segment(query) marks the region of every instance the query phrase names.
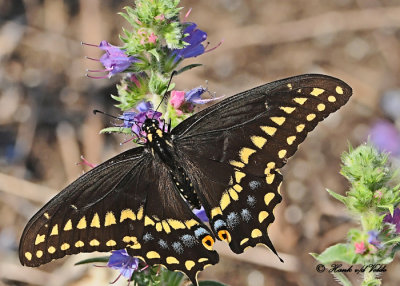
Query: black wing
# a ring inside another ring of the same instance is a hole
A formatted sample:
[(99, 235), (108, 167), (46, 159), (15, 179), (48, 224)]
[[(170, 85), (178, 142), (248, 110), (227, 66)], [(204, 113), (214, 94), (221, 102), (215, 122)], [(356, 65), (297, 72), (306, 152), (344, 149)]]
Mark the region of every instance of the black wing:
[(146, 149), (140, 147), (122, 153), (86, 173), (63, 190), (43, 207), (28, 223), (23, 233), (20, 244), (19, 255), (21, 264), (34, 267), (64, 256), (83, 252), (104, 251), (126, 248), (130, 255), (141, 258), (148, 264), (163, 264), (166, 268), (184, 272), (196, 284), (196, 274), (206, 266), (218, 263), (218, 255), (212, 248), (214, 237), (211, 231), (194, 215), (179, 194), (167, 170), (163, 164), (158, 163)]
[(353, 92), (345, 82), (328, 76), (311, 74), (298, 76), (270, 83), (233, 96), (190, 117), (172, 130), (173, 142), (181, 159), (181, 164), (185, 167), (208, 214), (211, 226), (217, 237), (228, 242), (235, 253), (242, 253), (246, 247), (252, 247), (260, 243), (266, 245), (275, 252), (274, 248), (268, 236), (267, 228), (274, 220), (273, 210), (281, 200), (279, 189), (282, 179), (279, 170), (296, 151), (299, 145), (316, 125), (331, 113), (336, 111), (347, 102)]

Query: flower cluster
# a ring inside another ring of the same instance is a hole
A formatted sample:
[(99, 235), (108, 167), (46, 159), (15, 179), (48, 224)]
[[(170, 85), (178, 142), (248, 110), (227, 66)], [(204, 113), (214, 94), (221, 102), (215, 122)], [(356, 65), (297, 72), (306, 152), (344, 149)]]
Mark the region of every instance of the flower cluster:
[[(350, 190), (343, 196), (332, 191), (327, 190), (333, 197), (343, 203), (346, 207), (361, 224), (362, 229), (351, 229), (348, 234), (349, 243), (340, 243), (330, 247), (320, 254), (312, 254), (317, 260), (324, 264), (330, 264), (339, 261), (350, 264), (388, 264), (393, 260), (395, 253), (400, 249), (396, 246), (400, 243), (400, 206), (400, 185), (392, 186), (391, 181), (394, 175), (388, 163), (388, 154), (380, 152), (370, 144), (364, 144), (355, 149), (350, 148), (349, 153), (345, 153), (342, 158), (343, 166), (341, 172), (351, 183)], [(364, 274), (364, 280), (362, 285), (381, 285), (379, 280), (375, 277), (374, 273), (369, 272)], [(351, 284), (344, 275), (333, 275), (346, 286)]]
[[(185, 59), (199, 56), (207, 52), (203, 44), (207, 37), (207, 33), (198, 28), (197, 24), (186, 21), (190, 11), (184, 16), (184, 22), (179, 21), (179, 0), (169, 1), (165, 0), (153, 1), (137, 0), (135, 8), (126, 7), (125, 12), (120, 14), (130, 23), (131, 29), (123, 29), (123, 35), (120, 37), (124, 44), (120, 47), (114, 46), (103, 40), (97, 47), (106, 52), (100, 59), (87, 58), (101, 62), (105, 69), (97, 70), (88, 70), (90, 78), (105, 78), (114, 76), (118, 74), (122, 76), (121, 82), (117, 85), (118, 95), (112, 95), (113, 99), (117, 101), (117, 106), (123, 113), (120, 117), (123, 123), (102, 130), (102, 132), (117, 132), (127, 134), (131, 134), (135, 137), (134, 142), (138, 143), (143, 140), (145, 134), (141, 129), (141, 125), (146, 117), (155, 115), (157, 119), (162, 117), (171, 121), (171, 127), (175, 127), (181, 121), (192, 114), (196, 104), (204, 104), (219, 98), (202, 99), (202, 94), (208, 90), (200, 86), (186, 92), (173, 90), (175, 83), (169, 84), (172, 72), (178, 68)], [(181, 67), (177, 72), (178, 74), (200, 65), (199, 63)], [(165, 94), (170, 94), (169, 100), (162, 99)], [(93, 75), (93, 73), (106, 73), (103, 75)], [(156, 106), (158, 111), (153, 111)]]

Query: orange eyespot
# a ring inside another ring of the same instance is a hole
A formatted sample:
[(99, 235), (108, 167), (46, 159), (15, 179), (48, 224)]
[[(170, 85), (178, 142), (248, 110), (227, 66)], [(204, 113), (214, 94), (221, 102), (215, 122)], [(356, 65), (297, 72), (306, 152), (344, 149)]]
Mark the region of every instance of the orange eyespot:
[(218, 237), (223, 241), (225, 241), (229, 243), (231, 242), (231, 237), (230, 233), (226, 230), (222, 230), (218, 231)]
[(213, 250), (212, 249), (214, 243), (214, 239), (209, 235), (205, 236), (202, 240), (202, 243), (205, 248), (209, 250)]

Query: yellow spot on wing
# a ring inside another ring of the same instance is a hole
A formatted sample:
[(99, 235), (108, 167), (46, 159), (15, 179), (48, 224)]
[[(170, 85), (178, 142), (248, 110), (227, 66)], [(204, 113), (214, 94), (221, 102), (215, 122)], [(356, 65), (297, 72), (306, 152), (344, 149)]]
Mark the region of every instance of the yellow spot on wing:
[(179, 264), (179, 261), (174, 257), (170, 256), (166, 258), (167, 265), (168, 264)]
[(233, 186), (233, 190), (234, 189), (238, 192), (240, 192), (244, 189), (238, 184), (236, 184)]
[(56, 249), (55, 247), (51, 246), (48, 248), (48, 252), (51, 254), (55, 253)]
[(252, 234), (251, 232), (251, 237), (254, 238), (256, 238), (262, 236), (262, 232), (258, 229), (253, 229)]
[(242, 168), (246, 165), (244, 163), (232, 160), (228, 162), (230, 163), (230, 165), (240, 168)]
[(251, 139), (254, 145), (261, 149), (262, 149), (265, 144), (267, 141), (268, 140), (263, 137), (259, 136), (252, 136)]
[(286, 118), (284, 117), (271, 117), (270, 119), (278, 125), (280, 125), (280, 126), (285, 122)]
[(274, 180), (275, 176), (275, 174), (267, 174), (266, 179), (267, 184), (272, 184)]
[(104, 225), (106, 226), (110, 226), (111, 225), (116, 224), (116, 219), (113, 213), (111, 212), (107, 212), (105, 217), (105, 221)]
[[(141, 244), (137, 242), (138, 243), (136, 243), (133, 245), (129, 245), (127, 246), (133, 249), (141, 249)], [(138, 258), (140, 257), (138, 256), (137, 256)]]
[(307, 98), (295, 98), (292, 100), (301, 105), (303, 105), (307, 100)]
[(307, 115), (306, 119), (308, 120), (306, 121), (311, 121), (316, 118), (316, 114), (312, 113), (308, 115)]
[(72, 223), (70, 218), (65, 225), (64, 227), (64, 231), (67, 231), (72, 230)]
[(200, 224), (194, 219), (189, 220), (185, 221), (185, 225), (186, 225), (188, 229), (190, 229), (194, 226), (198, 224)]
[(132, 243), (137, 243), (137, 238), (133, 236), (124, 236), (123, 240), (122, 238), (123, 242), (127, 243), (134, 242)]
[(212, 218), (218, 215), (222, 215), (222, 211), (220, 207), (216, 207), (212, 209), (211, 212), (211, 218)]
[(230, 197), (228, 193), (226, 192), (224, 192), (221, 198), (220, 203), (221, 209), (223, 210), (229, 205), (231, 201), (230, 202)]
[(45, 235), (43, 234), (44, 235), (37, 234), (35, 241), (35, 245), (37, 245), (45, 241)]
[(287, 136), (287, 141), (288, 145), (292, 145), (296, 138), (296, 136), (289, 136), (288, 138)]
[(125, 209), (121, 211), (120, 222), (122, 222), (126, 219), (136, 220), (136, 216), (131, 209)]
[(318, 96), (324, 92), (324, 90), (319, 88), (313, 88), (312, 92), (310, 94), (314, 96)]
[(162, 130), (158, 129), (157, 128), (156, 133), (159, 137), (163, 137), (163, 135)]
[(242, 245), (249, 241), (249, 238), (244, 238), (240, 243), (240, 245)]
[(237, 183), (240, 183), (241, 179), (245, 177), (247, 175), (244, 173), (239, 171), (235, 171), (235, 179)]
[(336, 97), (334, 96), (329, 96), (328, 99), (329, 102), (336, 102)]
[(259, 213), (259, 217), (258, 218), (260, 223), (262, 223), (269, 215), (270, 214), (266, 211), (262, 211)]
[(143, 217), (143, 205), (142, 205), (139, 210), (137, 214), (137, 220), (141, 220)]
[(155, 224), (155, 222), (147, 216), (145, 216), (144, 223), (145, 226), (150, 225), (154, 226)]
[(208, 258), (201, 258), (199, 259), (198, 260), (199, 263), (205, 262), (209, 260)]
[(282, 182), (281, 182), (278, 187), (277, 190), (280, 195), (281, 193), (281, 188)]
[(228, 191), (231, 198), (236, 201), (240, 198), (239, 197), (237, 193), (234, 189), (230, 188), (229, 189)]
[(71, 246), (67, 243), (63, 243), (60, 248), (62, 248), (60, 249), (64, 251), (69, 249), (70, 247)]
[(279, 108), (285, 112), (285, 113), (290, 114), (297, 108), (294, 107), (281, 107)]
[(95, 213), (92, 219), (90, 226), (93, 227), (100, 228), (100, 222), (98, 213)]
[(336, 87), (336, 92), (339, 94), (343, 94), (343, 89), (339, 86)]
[(162, 226), (160, 222), (157, 222), (155, 226), (157, 231), (159, 232), (162, 231)]
[(151, 142), (153, 141), (153, 137), (151, 133), (148, 133), (147, 136), (148, 141)]
[(32, 254), (29, 252), (25, 252), (25, 254), (24, 254), (26, 258), (26, 259), (30, 261), (32, 258)]
[(318, 111), (322, 111), (325, 110), (326, 107), (325, 104), (320, 103), (320, 104), (317, 105), (317, 107)]
[(58, 235), (58, 224), (55, 224), (52, 229), (50, 236), (54, 235)]
[(164, 220), (161, 222), (164, 230), (167, 234), (171, 232), (170, 225), (169, 227), (168, 223)]
[(83, 247), (84, 246), (84, 242), (82, 241), (78, 241), (75, 243), (75, 247), (80, 248), (78, 247)]
[(83, 216), (78, 223), (77, 226), (78, 229), (85, 229), (87, 226), (86, 220), (85, 216)]
[(296, 126), (296, 128), (297, 132), (302, 132), (304, 130), (305, 126), (304, 124), (300, 124)]
[(39, 258), (41, 258), (43, 255), (43, 251), (39, 250), (36, 252), (36, 256)]
[(195, 266), (195, 262), (191, 260), (187, 260), (185, 263), (185, 266), (188, 271), (189, 271)]
[(264, 197), (264, 201), (266, 205), (270, 205), (269, 204), (271, 201), (275, 196), (275, 194), (273, 193), (267, 193)]
[(268, 126), (261, 126), (260, 128), (267, 134), (271, 136), (273, 136), (277, 130), (277, 128)]
[(110, 240), (106, 242), (106, 246), (107, 246), (111, 247), (116, 245), (117, 244), (116, 241), (112, 240)]
[(98, 240), (94, 239), (89, 242), (90, 246), (99, 246), (100, 244), (100, 242)]
[(290, 84), (287, 84), (287, 86), (291, 91), (292, 89), (292, 84), (288, 83)]
[(282, 158), (280, 159), (284, 158), (287, 153), (287, 152), (288, 151), (283, 149), (279, 151), (278, 154), (279, 158)]
[(249, 158), (252, 154), (256, 152), (256, 150), (250, 148), (244, 147), (239, 151), (239, 155), (242, 162), (246, 164), (249, 162)]
[(146, 257), (150, 259), (153, 259), (160, 258), (160, 257), (159, 253), (158, 253), (154, 251), (149, 251), (148, 253), (147, 251)]
[(48, 212), (44, 213), (44, 217), (47, 219), (51, 218), (50, 217), (48, 213), (46, 213)]
[(176, 230), (177, 229), (184, 229), (186, 228), (184, 223), (180, 221), (172, 219), (169, 219), (167, 220), (170, 226)]

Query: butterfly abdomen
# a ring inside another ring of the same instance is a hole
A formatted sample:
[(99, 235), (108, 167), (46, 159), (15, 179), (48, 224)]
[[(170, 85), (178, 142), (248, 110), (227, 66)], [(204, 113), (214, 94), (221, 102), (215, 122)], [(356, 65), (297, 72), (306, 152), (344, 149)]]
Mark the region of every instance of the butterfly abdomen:
[(201, 205), (198, 197), (195, 191), (192, 183), (183, 168), (179, 166), (173, 146), (170, 134), (163, 132), (159, 127), (158, 123), (151, 121), (146, 124), (144, 128), (147, 133), (147, 143), (154, 157), (158, 157), (159, 160), (166, 165), (177, 190), (182, 196), (192, 207), (200, 209)]

